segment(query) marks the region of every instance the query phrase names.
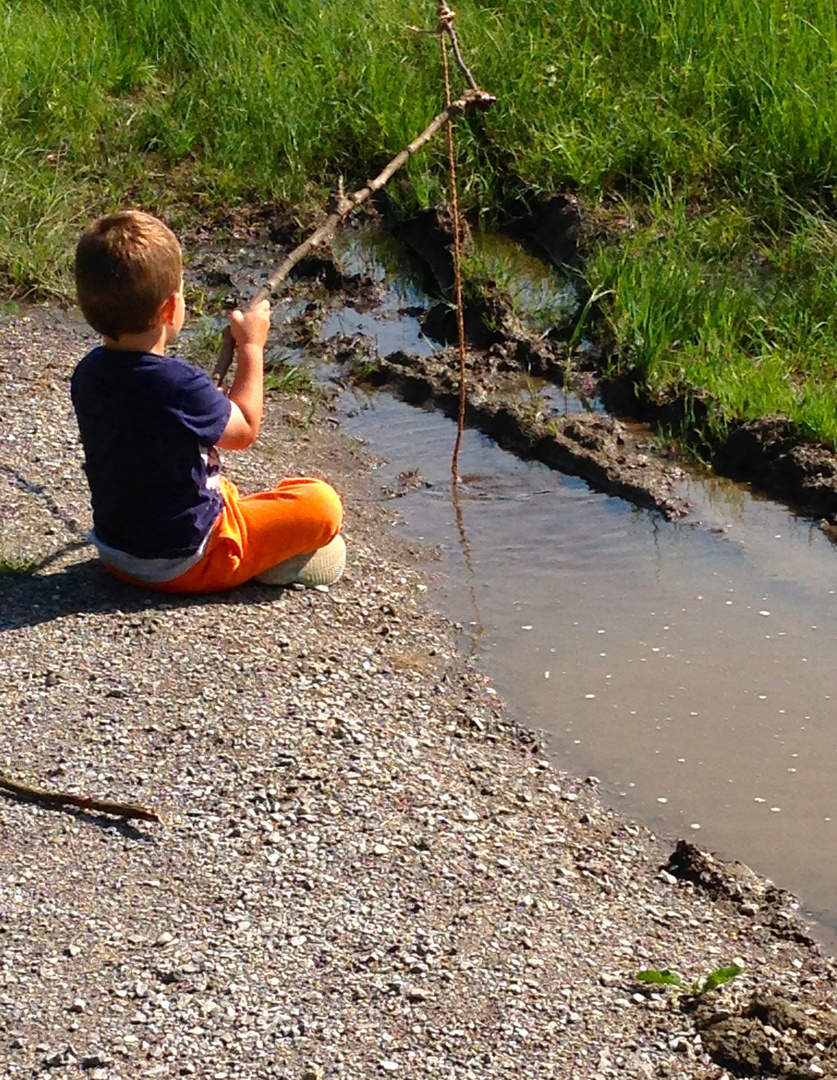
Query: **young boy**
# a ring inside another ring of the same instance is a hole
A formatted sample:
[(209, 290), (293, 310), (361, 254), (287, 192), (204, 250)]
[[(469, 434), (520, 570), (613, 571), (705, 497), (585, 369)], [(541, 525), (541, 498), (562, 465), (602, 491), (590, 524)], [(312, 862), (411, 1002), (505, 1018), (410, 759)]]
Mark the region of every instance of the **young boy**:
[(182, 329), (184, 314), (181, 248), (173, 233), (155, 217), (134, 210), (100, 217), (83, 235), (77, 247), (75, 267), (79, 304), (89, 324), (104, 337), (104, 344), (87, 354), (73, 373), (71, 391), (80, 431), (93, 509), (94, 530), (91, 536), (108, 570), (120, 580), (167, 592), (202, 593), (229, 589), (253, 578), (272, 584), (331, 584), (339, 578), (345, 559), (340, 498), (328, 484), (312, 478), (286, 478), (271, 490), (244, 497), (221, 472), (217, 448), (235, 450), (248, 448), (259, 434), (263, 411), (263, 352), (269, 328), (270, 311), (267, 300), (249, 312), (233, 311), (230, 324), (237, 351), (236, 375), (228, 396), (220, 391), (204, 371), (165, 351)]

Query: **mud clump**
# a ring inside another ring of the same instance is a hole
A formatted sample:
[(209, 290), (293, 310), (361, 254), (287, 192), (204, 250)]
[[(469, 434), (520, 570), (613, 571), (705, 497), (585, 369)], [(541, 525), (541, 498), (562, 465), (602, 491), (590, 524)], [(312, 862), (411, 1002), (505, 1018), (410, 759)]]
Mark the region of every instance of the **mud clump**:
[[(512, 305), (508, 298), (496, 292), (490, 291), (478, 299), (469, 301), (464, 307), (464, 324), (466, 340), (475, 348), (486, 349), (506, 341), (514, 330)], [(429, 337), (444, 344), (455, 344), (458, 340), (457, 316), (455, 308), (446, 303), (440, 303), (430, 308), (421, 320), (422, 330)]]
[(537, 202), (524, 214), (513, 219), (507, 228), (511, 235), (545, 252), (555, 264), (564, 265), (575, 263), (588, 228), (581, 202), (575, 196), (559, 194)]
[(694, 1019), (703, 1047), (715, 1062), (736, 1077), (772, 1076), (778, 1080), (809, 1080), (813, 1077), (834, 1078), (837, 1074), (837, 1021), (833, 1015), (813, 1008), (803, 1009), (788, 1001), (782, 994), (761, 991), (757, 993), (738, 1011), (717, 1010), (708, 1004), (699, 1004), (695, 1010)]
[(780, 416), (768, 416), (761, 419), (744, 423), (733, 432), (715, 454), (713, 464), (717, 470), (735, 479), (751, 481), (767, 492), (784, 500), (798, 503), (808, 512), (825, 519), (832, 525), (837, 521), (837, 456), (824, 446), (800, 441), (799, 433), (790, 421)]
[(778, 414), (736, 424), (724, 439), (713, 435), (709, 427), (711, 401), (708, 395), (697, 392), (686, 394), (652, 392), (643, 383), (638, 372), (629, 372), (599, 383), (601, 398), (606, 407), (617, 415), (635, 418), (671, 432), (678, 433), (710, 463), (717, 474), (746, 483), (804, 513), (821, 520), (819, 524), (832, 541), (837, 541), (837, 454), (826, 446), (809, 442), (790, 419)]
[(406, 220), (393, 219), (389, 224), (390, 231), (413, 252), (423, 268), (427, 284), (431, 290), (439, 289), (444, 294), (452, 291), (454, 284), (454, 270), (452, 248), (454, 237), (450, 214), (439, 207), (433, 207), (421, 211)]
[(767, 879), (758, 876), (747, 866), (739, 862), (726, 862), (686, 841), (679, 840), (664, 869), (668, 874), (708, 892), (715, 898), (730, 901), (743, 913), (757, 917), (757, 923), (773, 936), (811, 945), (814, 941), (804, 930), (798, 917), (798, 903), (791, 894), (778, 888)]
[[(733, 1078), (767, 1077), (779, 1080), (809, 1080), (813, 1077), (837, 1078), (837, 1014), (809, 1002), (803, 1007), (792, 992), (763, 986), (737, 1000), (719, 999), (713, 994), (684, 996), (680, 1008), (691, 1018), (704, 1052)], [(662, 870), (716, 900), (732, 904), (741, 914), (753, 916), (752, 937), (768, 946), (778, 940), (810, 946), (815, 942), (803, 929), (795, 897), (757, 875), (741, 862), (725, 862), (681, 839)]]

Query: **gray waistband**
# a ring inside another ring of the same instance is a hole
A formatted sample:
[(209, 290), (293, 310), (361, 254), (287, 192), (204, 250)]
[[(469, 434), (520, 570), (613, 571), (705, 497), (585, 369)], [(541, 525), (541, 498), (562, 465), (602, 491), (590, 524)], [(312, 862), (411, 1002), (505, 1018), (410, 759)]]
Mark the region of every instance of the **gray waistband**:
[(170, 559), (150, 559), (137, 557), (103, 543), (96, 535), (95, 530), (91, 530), (87, 539), (96, 546), (103, 561), (118, 571), (138, 580), (150, 583), (161, 583), (173, 580), (185, 573), (199, 562), (205, 553), (212, 530), (208, 533), (195, 553), (186, 557)]

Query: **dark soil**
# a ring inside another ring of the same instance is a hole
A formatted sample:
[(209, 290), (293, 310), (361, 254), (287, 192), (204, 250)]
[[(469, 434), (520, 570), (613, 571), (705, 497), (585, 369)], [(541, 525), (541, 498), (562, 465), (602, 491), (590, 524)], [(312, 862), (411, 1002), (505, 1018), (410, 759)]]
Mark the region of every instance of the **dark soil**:
[(770, 934), (811, 945), (814, 940), (802, 930), (797, 917), (799, 905), (793, 896), (757, 875), (744, 864), (736, 862), (724, 862), (685, 841), (680, 839), (665, 868), (666, 872), (679, 880), (690, 882), (716, 899), (728, 900), (744, 913), (758, 917), (759, 928)]
[(764, 491), (783, 500), (799, 504), (806, 512), (822, 518), (824, 528), (831, 534), (837, 519), (837, 456), (829, 449), (820, 445), (801, 442), (791, 423), (781, 416), (768, 416), (758, 420), (741, 424), (717, 450), (712, 462), (718, 471), (736, 479), (751, 480)]
[[(694, 1010), (694, 1022), (704, 1048), (717, 1064), (736, 1077), (775, 1077), (784, 1080), (808, 1080), (812, 1077), (834, 1077), (837, 1073), (837, 1021), (827, 1013), (797, 1007), (781, 995), (762, 992), (754, 994), (744, 1008), (734, 1013), (702, 1003)], [(818, 1053), (818, 1060), (812, 1064), (812, 1053)]]

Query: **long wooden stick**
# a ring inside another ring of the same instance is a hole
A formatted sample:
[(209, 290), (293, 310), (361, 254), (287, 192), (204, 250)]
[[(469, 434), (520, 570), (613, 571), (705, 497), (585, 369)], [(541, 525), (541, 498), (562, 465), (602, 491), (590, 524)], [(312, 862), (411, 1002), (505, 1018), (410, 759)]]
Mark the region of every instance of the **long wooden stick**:
[[(347, 196), (338, 196), (337, 208), (313, 234), (289, 254), (258, 291), (250, 303), (250, 307), (268, 298), (296, 265), (318, 245), (332, 237), (340, 223), (386, 184), (397, 171), (420, 149), (425, 145), (451, 120), (470, 109), (486, 110), (497, 101), (494, 96), (480, 89), (468, 89), (440, 113), (434, 119), (422, 133), (388, 163), (381, 173), (362, 188)], [(215, 367), (213, 374), (219, 384), (223, 382), (232, 361), (234, 343), (228, 327), (225, 331), (221, 354)]]
[(143, 820), (162, 824), (163, 820), (156, 811), (146, 809), (133, 804), (115, 802), (43, 789), (18, 782), (0, 773), (0, 789), (26, 801), (34, 802), (53, 807), (73, 806), (85, 810), (108, 814), (123, 818)]

